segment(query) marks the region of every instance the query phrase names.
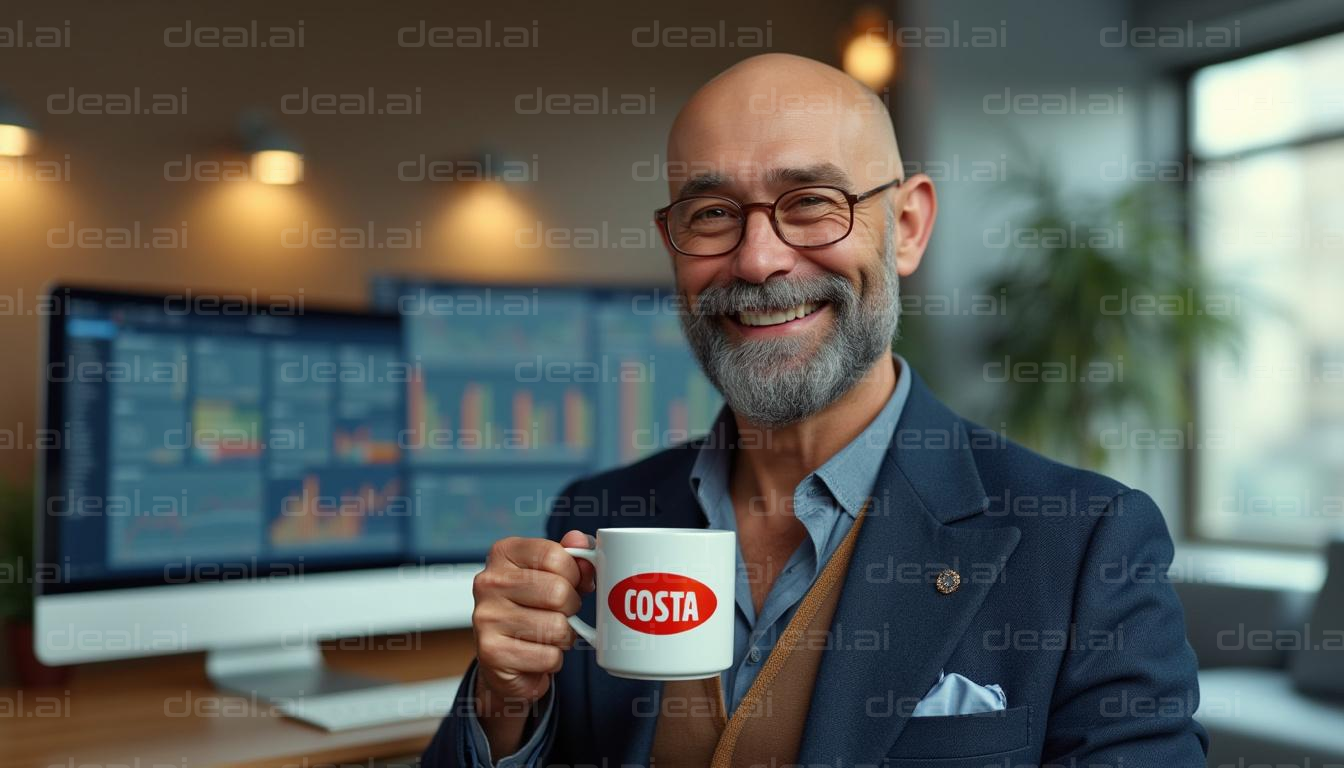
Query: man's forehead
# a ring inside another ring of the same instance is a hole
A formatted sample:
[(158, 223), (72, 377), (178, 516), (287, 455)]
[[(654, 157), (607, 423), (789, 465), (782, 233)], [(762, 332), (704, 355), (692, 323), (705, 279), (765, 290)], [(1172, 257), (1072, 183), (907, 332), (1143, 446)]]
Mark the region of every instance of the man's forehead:
[(768, 189), (811, 184), (835, 186), (850, 190), (853, 184), (851, 176), (838, 162), (824, 161), (765, 165), (747, 161), (729, 164), (715, 163), (698, 168), (684, 167), (679, 175), (669, 163), (669, 177), (675, 187), (680, 180), (677, 197), (759, 187)]
[(709, 117), (702, 112), (676, 125), (668, 145), (668, 188), (673, 197), (718, 190), (761, 191), (812, 183), (849, 187), (856, 174), (854, 165), (864, 144), (851, 122), (834, 120), (831, 116), (809, 116), (793, 118), (723, 112)]
[(818, 159), (833, 160), (861, 135), (862, 123), (851, 118), (832, 115), (808, 115), (754, 114), (746, 111), (726, 109), (712, 112), (702, 109), (689, 108), (675, 121), (667, 146), (669, 156), (674, 159), (697, 161), (715, 160), (732, 163), (748, 155), (757, 160), (780, 158), (791, 162), (798, 154)]

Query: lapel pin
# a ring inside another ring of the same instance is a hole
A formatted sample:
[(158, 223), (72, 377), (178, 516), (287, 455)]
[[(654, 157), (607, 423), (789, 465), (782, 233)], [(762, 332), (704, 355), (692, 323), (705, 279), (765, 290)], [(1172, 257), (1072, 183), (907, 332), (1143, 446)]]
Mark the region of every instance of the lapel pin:
[(935, 586), (940, 593), (946, 595), (955, 592), (959, 587), (961, 583), (961, 577), (957, 571), (950, 569), (943, 569), (937, 576), (935, 580)]

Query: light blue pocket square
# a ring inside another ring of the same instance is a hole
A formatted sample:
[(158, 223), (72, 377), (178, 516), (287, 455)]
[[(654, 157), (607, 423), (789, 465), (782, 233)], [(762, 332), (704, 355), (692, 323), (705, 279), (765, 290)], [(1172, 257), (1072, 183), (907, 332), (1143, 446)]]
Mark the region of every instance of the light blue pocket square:
[(917, 704), (910, 716), (917, 717), (962, 715), (997, 711), (1006, 709), (1006, 695), (998, 684), (980, 685), (957, 673), (947, 674), (941, 671), (939, 680)]

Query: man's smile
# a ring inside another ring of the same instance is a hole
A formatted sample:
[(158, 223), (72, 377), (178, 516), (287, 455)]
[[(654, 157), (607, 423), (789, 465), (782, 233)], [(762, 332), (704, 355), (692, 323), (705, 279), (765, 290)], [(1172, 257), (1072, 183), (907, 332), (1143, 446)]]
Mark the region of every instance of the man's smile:
[(727, 316), (736, 330), (744, 336), (752, 337), (791, 335), (804, 330), (818, 321), (830, 307), (830, 302), (814, 301), (804, 303), (793, 307), (765, 310), (744, 310)]

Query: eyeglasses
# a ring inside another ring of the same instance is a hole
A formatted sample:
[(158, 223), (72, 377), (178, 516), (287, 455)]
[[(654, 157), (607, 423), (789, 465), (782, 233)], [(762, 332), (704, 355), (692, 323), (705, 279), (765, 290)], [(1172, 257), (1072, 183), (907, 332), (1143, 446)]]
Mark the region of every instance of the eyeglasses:
[(887, 189), (900, 185), (903, 179), (895, 179), (861, 194), (852, 194), (841, 188), (827, 185), (811, 186), (786, 191), (772, 203), (739, 203), (727, 197), (715, 196), (694, 196), (681, 199), (655, 212), (655, 217), (674, 249), (683, 255), (701, 257), (722, 256), (735, 250), (744, 238), (748, 211), (756, 207), (766, 210), (775, 231), (781, 240), (791, 246), (805, 249), (825, 247), (843, 240), (852, 231), (854, 206)]

